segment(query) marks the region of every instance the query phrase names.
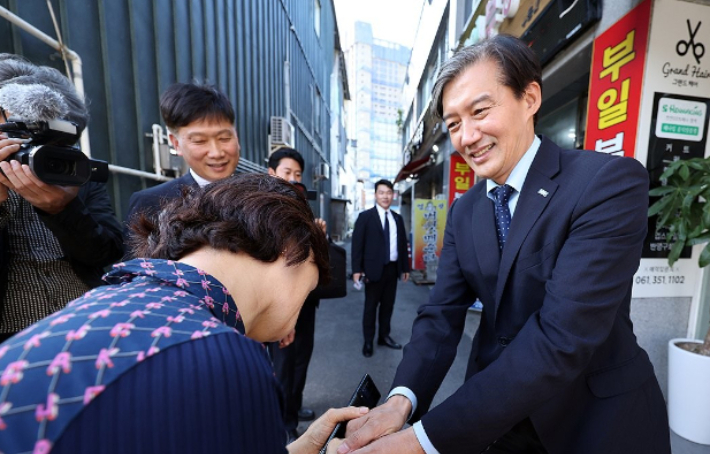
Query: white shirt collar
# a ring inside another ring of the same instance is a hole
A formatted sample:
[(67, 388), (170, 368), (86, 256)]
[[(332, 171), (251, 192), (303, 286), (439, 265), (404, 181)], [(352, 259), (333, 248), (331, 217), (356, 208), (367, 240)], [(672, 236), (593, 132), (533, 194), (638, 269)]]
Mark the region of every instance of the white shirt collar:
[(189, 170), (189, 171), (193, 178), (199, 186), (199, 187), (203, 187), (211, 183), (211, 182), (205, 179), (200, 176), (192, 169)]
[[(527, 175), (541, 144), (541, 140), (535, 135), (531, 145), (518, 162), (512, 171), (505, 183), (509, 185), (515, 189), (517, 194), (521, 191)], [(486, 182), (486, 187), (488, 194), (493, 189), (499, 186), (496, 182), (489, 178)]]
[(388, 209), (386, 210), (383, 208), (378, 204), (375, 204), (376, 207), (381, 220), (383, 220), (386, 212), (391, 211)]

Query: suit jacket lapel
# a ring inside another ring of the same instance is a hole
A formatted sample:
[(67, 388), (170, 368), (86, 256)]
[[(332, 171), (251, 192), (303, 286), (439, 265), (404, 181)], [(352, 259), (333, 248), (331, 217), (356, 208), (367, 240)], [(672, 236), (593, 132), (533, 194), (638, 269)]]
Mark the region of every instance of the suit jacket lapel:
[(192, 173), (188, 171), (186, 174), (179, 178), (182, 182), (180, 184), (192, 186), (197, 186), (198, 184), (197, 183), (192, 175)]
[(198, 187), (198, 184), (195, 180), (189, 170), (187, 173), (176, 179), (172, 181), (172, 185), (166, 188), (164, 192), (164, 196), (173, 197), (178, 197), (182, 195), (182, 189), (184, 186), (193, 187)]
[(475, 202), (472, 208), (471, 219), (471, 231), (476, 254), (485, 281), (489, 289), (491, 296), (495, 294), (500, 258), (500, 254), (496, 232), (495, 220), (493, 202), (485, 195), (485, 184), (481, 184), (480, 194), (474, 198)]
[(542, 143), (526, 177), (522, 190), (519, 196), (501, 259), (498, 275), (495, 295), (496, 307), (497, 312), (511, 268), (517, 257), (522, 244), (556, 192), (558, 185), (551, 178), (559, 172), (559, 148), (547, 139), (543, 137)]

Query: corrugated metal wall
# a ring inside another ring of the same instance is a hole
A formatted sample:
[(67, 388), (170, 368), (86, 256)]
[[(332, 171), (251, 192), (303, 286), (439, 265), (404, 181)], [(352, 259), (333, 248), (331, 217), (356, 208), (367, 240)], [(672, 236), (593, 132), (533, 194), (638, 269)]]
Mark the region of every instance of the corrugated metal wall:
[[(90, 105), (91, 120), (89, 126), (92, 156), (120, 166), (152, 171), (151, 139), (146, 137), (152, 124), (161, 122), (158, 105), (159, 95), (171, 82), (196, 80), (214, 83), (228, 94), (237, 112), (237, 128), (242, 147), (242, 159), (265, 168), (268, 151), (267, 136), (270, 116), (288, 116), (284, 78), (284, 61), (290, 59), (290, 118), (296, 132), (295, 145), (307, 161), (303, 183), (330, 198), (329, 187), (321, 182), (313, 183), (313, 167), (328, 160), (330, 115), (328, 101), (330, 97), (330, 76), (335, 56), (335, 19), (332, 0), (88, 0), (53, 0), (52, 4), (60, 22), (62, 36), (66, 44), (82, 57), (85, 89)], [(27, 33), (0, 18), (0, 51), (19, 54), (38, 64), (50, 65), (64, 71), (64, 66), (57, 52)], [(56, 36), (45, 0), (0, 0), (0, 4), (51, 36)], [(130, 194), (156, 182), (131, 176), (114, 174), (108, 182), (118, 216), (123, 218)], [(321, 7), (320, 36), (316, 35), (314, 17), (315, 4)], [(323, 217), (328, 218), (328, 203), (324, 203)], [(238, 170), (244, 171), (247, 167), (243, 160)]]

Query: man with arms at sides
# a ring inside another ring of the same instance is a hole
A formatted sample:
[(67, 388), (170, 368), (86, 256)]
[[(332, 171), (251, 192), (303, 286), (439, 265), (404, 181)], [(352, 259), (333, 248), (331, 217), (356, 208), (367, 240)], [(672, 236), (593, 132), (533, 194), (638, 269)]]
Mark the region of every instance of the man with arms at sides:
[[(0, 136), (0, 259), (0, 342), (59, 309), (88, 290), (100, 285), (104, 267), (119, 259), (123, 253), (121, 227), (116, 217), (104, 183), (90, 182), (80, 187), (52, 185), (39, 180), (28, 166), (7, 158), (18, 151), (24, 140), (9, 137), (3, 132)], [(75, 123), (79, 134), (86, 128), (89, 117), (84, 101), (77, 93), (71, 81), (54, 68), (35, 65), (15, 55), (0, 54), (0, 88), (4, 102), (0, 123), (14, 116), (27, 120), (65, 120)], [(74, 143), (55, 143), (70, 146)], [(38, 118), (45, 114), (52, 118)]]
[[(452, 205), (448, 217), (437, 281), (428, 303), (420, 308), (387, 402), (349, 426), (350, 436), (338, 450), (341, 454), (377, 440), (356, 453), (519, 453), (580, 454), (671, 453), (665, 402), (646, 352), (637, 344), (629, 314), (633, 274), (638, 267), (647, 226), (648, 174), (639, 161), (594, 152), (560, 149), (547, 138), (534, 135), (535, 118), (541, 103), (541, 68), (533, 51), (516, 38), (500, 35), (457, 52), (443, 67), (433, 90), (433, 105), (449, 129), (452, 145), (483, 179)], [(431, 401), (453, 360), (464, 326), (467, 308), (478, 296), (484, 305), (479, 329), (475, 336), (464, 384), (444, 402), (430, 410)], [(399, 432), (407, 419), (414, 425)]]
[[(170, 142), (179, 155), (183, 156), (190, 169), (188, 173), (174, 180), (134, 193), (130, 199), (126, 225), (130, 224), (133, 217), (140, 213), (152, 215), (158, 212), (162, 201), (181, 196), (183, 186), (204, 186), (232, 175), (237, 167), (240, 155), (240, 146), (235, 124), (235, 113), (227, 96), (214, 86), (189, 83), (177, 83), (170, 86), (162, 95), (160, 99), (161, 114), (168, 129)], [(126, 242), (131, 232), (126, 232)]]
[(390, 209), (394, 194), (392, 182), (385, 180), (380, 180), (375, 183), (376, 206), (359, 214), (354, 227), (352, 239), (352, 263), (353, 279), (356, 283), (362, 278), (365, 284), (365, 302), (363, 316), (363, 326), (364, 344), (362, 352), (365, 357), (371, 357), (373, 353), (373, 343), (379, 311), (379, 326), (378, 345), (396, 349), (403, 348), (390, 335), (390, 323), (396, 297), (397, 281), (400, 275), (404, 283), (408, 280), (410, 271), (407, 249), (407, 239), (402, 217)]
[[(289, 346), (284, 346), (284, 339), (280, 343), (280, 348), (272, 348), (272, 357), (277, 377), (283, 389), (285, 398), (284, 415), (284, 420), (289, 440), (298, 438), (297, 428), (299, 420), (309, 421), (315, 418), (315, 412), (311, 409), (302, 407), (303, 395), (309, 363), (312, 355), (314, 344), (315, 316), (320, 300), (309, 294), (305, 301), (297, 320), (293, 341)], [(268, 174), (281, 178), (287, 181), (301, 183), (305, 163), (303, 157), (297, 150), (290, 148), (281, 148), (270, 155), (268, 162)], [(316, 219), (317, 224), (326, 232), (326, 224), (322, 219)]]

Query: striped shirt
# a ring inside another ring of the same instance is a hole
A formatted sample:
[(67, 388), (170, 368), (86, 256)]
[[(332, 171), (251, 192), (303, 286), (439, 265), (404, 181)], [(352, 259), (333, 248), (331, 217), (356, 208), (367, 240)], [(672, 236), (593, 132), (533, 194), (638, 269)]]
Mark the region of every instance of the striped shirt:
[(66, 303), (84, 294), (89, 288), (75, 273), (58, 241), (49, 229), (43, 223), (32, 205), (13, 191), (9, 191), (9, 198), (0, 207), (0, 228), (6, 228), (10, 239), (8, 243), (8, 254), (10, 258), (7, 287), (0, 317), (0, 333), (14, 333), (64, 307)]

